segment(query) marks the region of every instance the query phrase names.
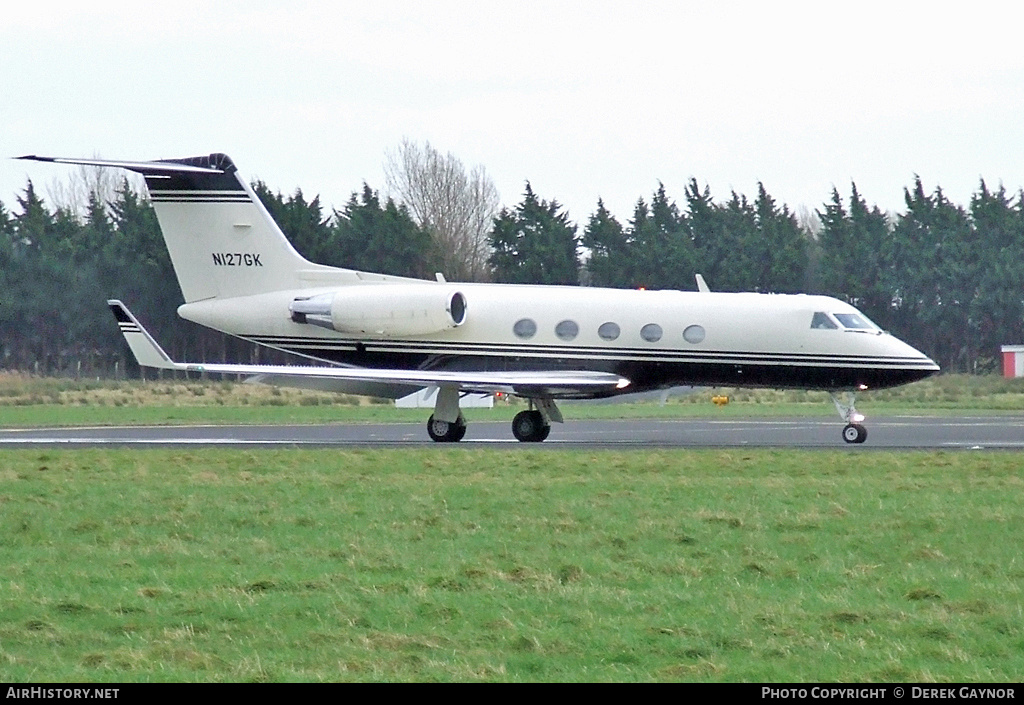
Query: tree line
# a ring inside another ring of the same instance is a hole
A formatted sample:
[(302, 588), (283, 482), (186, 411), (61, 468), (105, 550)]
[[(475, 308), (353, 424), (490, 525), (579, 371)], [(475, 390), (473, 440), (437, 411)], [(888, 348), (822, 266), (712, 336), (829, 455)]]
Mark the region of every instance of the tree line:
[(695, 274), (700, 272), (713, 290), (826, 294), (856, 306), (881, 326), (925, 352), (949, 372), (987, 372), (999, 369), (1000, 344), (1024, 344), (1024, 194), (991, 188), (982, 180), (967, 207), (951, 202), (939, 187), (929, 193), (918, 178), (904, 193), (905, 211), (894, 214), (869, 205), (853, 183), (847, 199), (834, 188), (830, 200), (814, 213), (801, 217), (771, 197), (762, 183), (753, 201), (734, 191), (726, 201), (717, 201), (694, 179), (686, 186), (682, 209), (660, 185), (648, 200), (638, 199), (630, 220), (623, 224), (599, 202), (580, 232), (557, 202), (538, 198), (528, 183), (521, 204), (501, 212), (492, 231), (492, 275), (496, 281), (562, 284), (578, 282), (595, 286), (696, 290)]
[[(486, 206), (459, 204), (459, 217), (442, 212), (452, 189), (429, 188), (411, 178), (406, 185), (410, 200), (419, 192), (432, 199), (414, 209), (363, 184), (340, 210), (325, 211), (318, 197), (307, 199), (300, 189), (285, 197), (257, 181), (252, 187), (300, 254), (323, 264), (430, 279), (437, 270), (456, 280), (693, 290), (697, 272), (717, 291), (805, 292), (831, 295), (855, 305), (880, 325), (929, 354), (947, 371), (985, 372), (997, 368), (1000, 344), (1024, 342), (1024, 198), (981, 184), (966, 207), (951, 202), (939, 188), (927, 192), (919, 178), (905, 192), (905, 210), (893, 215), (868, 204), (853, 184), (848, 198), (836, 191), (816, 212), (798, 216), (760, 185), (753, 200), (734, 192), (719, 202), (693, 178), (686, 186), (681, 207), (660, 184), (651, 197), (637, 200), (631, 218), (623, 223), (600, 202), (581, 228), (557, 201), (542, 199), (528, 182), (519, 204), (499, 210), (484, 174), (473, 171), (474, 178), (453, 181), (457, 188), (486, 195)], [(124, 300), (177, 359), (282, 362), (285, 357), (180, 320), (175, 313), (182, 300), (153, 209), (141, 192), (125, 179), (112, 194), (89, 193), (84, 206), (48, 206), (30, 180), (11, 210), (0, 201), (0, 367), (49, 374), (113, 375), (136, 369), (103, 302), (110, 297)], [(458, 177), (459, 163), (447, 171), (428, 159), (434, 170)]]

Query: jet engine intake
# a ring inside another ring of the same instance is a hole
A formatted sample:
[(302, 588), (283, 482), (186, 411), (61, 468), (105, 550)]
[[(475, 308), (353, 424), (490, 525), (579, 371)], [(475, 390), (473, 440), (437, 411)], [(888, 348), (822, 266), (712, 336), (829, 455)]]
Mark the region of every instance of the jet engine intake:
[(386, 336), (390, 337), (432, 334), (460, 326), (466, 321), (467, 303), (463, 293), (448, 287), (430, 284), (381, 284), (350, 287), (332, 292), (294, 299), (290, 305), (291, 320), (296, 323), (314, 325), (349, 334)]

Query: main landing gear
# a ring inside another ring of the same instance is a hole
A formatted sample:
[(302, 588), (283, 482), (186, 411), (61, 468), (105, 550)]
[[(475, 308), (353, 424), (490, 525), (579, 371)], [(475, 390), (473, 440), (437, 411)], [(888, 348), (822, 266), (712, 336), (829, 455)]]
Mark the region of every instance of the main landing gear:
[(432, 414), (427, 423), (428, 434), (433, 441), (438, 442), (459, 442), (465, 435), (467, 426), (461, 412), (455, 422), (449, 422), (437, 419)]
[(547, 438), (551, 429), (550, 424), (546, 424), (540, 411), (532, 409), (519, 412), (514, 418), (512, 424), (513, 435), (521, 442), (541, 442)]
[(840, 416), (847, 424), (842, 431), (843, 440), (848, 443), (859, 444), (865, 442), (867, 435), (867, 429), (860, 423), (866, 418), (855, 410), (854, 403), (854, 395), (851, 391), (845, 394), (845, 401), (839, 399), (835, 393), (829, 393)]
[[(438, 391), (434, 411), (427, 423), (428, 434), (434, 442), (458, 442), (465, 436), (467, 428), (465, 420), (459, 408), (459, 390), (454, 387), (441, 387)], [(519, 442), (543, 442), (550, 434), (552, 422), (562, 423), (563, 417), (552, 399), (542, 398), (540, 399), (528, 399), (529, 408), (516, 414), (512, 422), (512, 433)]]
[(513, 435), (521, 442), (543, 442), (551, 432), (551, 422), (562, 423), (563, 417), (552, 399), (548, 398), (542, 398), (536, 399), (528, 398), (529, 408), (518, 413), (514, 418), (512, 424)]

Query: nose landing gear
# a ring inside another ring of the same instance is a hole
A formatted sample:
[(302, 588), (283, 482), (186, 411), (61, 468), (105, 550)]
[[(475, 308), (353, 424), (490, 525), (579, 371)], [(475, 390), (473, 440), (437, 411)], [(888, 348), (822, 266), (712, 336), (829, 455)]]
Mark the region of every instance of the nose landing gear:
[(856, 411), (854, 404), (856, 395), (847, 391), (845, 401), (839, 399), (835, 393), (829, 393), (840, 416), (847, 424), (842, 431), (842, 437), (845, 442), (853, 444), (859, 444), (865, 442), (867, 435), (867, 430), (860, 422), (864, 421), (864, 416)]
[(849, 424), (842, 430), (843, 439), (848, 443), (863, 443), (867, 437), (867, 430), (863, 425), (857, 424)]

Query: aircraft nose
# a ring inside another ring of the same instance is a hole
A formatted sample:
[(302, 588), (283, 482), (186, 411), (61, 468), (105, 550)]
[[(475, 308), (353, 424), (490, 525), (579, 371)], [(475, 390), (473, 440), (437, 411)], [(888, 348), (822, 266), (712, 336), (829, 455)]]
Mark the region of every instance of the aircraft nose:
[(898, 341), (905, 351), (903, 356), (905, 360), (906, 369), (913, 372), (913, 378), (909, 381), (914, 381), (928, 377), (941, 371), (940, 366), (933, 360), (924, 353), (910, 345), (902, 341)]

